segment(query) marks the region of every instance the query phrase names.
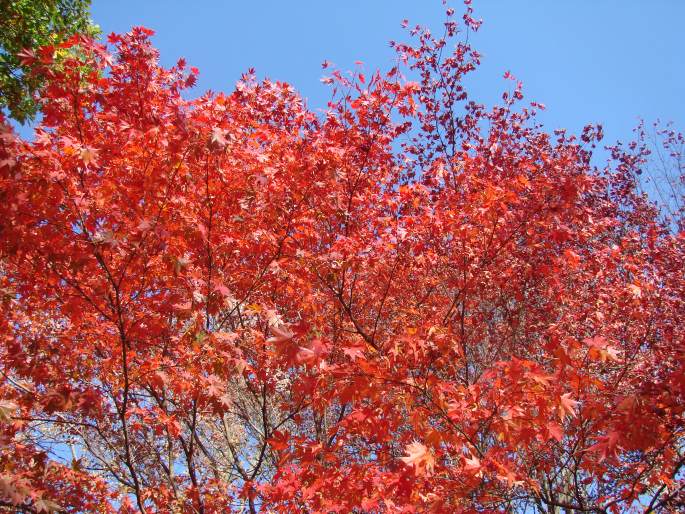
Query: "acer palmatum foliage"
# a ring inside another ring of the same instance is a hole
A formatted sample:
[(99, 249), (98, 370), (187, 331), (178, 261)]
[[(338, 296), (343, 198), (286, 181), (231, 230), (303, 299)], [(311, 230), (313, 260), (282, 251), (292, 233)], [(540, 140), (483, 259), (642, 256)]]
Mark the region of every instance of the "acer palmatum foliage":
[[(614, 150), (615, 165), (597, 172), (589, 161), (601, 130), (589, 126), (580, 138), (546, 132), (533, 122), (535, 105), (523, 106), (520, 86), (514, 82), (502, 105), (489, 109), (469, 101), (461, 79), (478, 65), (478, 54), (463, 42), (451, 50), (459, 26), (450, 16), (443, 39), (416, 27), (412, 45), (396, 44), (399, 67), (374, 76), (331, 74), (333, 97), (324, 116), (312, 114), (289, 85), (244, 77), (233, 92), (186, 100), (180, 93), (195, 82), (195, 70), (161, 68), (145, 28), (110, 37), (112, 57), (96, 44), (80, 41), (82, 62), (69, 61), (50, 78), (42, 100), (44, 120), (33, 141), (22, 141), (5, 126), (2, 133), (0, 223), (2, 300), (0, 505), (24, 512), (384, 512), (559, 511), (608, 512), (675, 509), (683, 500), (683, 321), (685, 295), (683, 237), (636, 191), (635, 168), (641, 163), (630, 151)], [(469, 11), (460, 25), (478, 28)]]

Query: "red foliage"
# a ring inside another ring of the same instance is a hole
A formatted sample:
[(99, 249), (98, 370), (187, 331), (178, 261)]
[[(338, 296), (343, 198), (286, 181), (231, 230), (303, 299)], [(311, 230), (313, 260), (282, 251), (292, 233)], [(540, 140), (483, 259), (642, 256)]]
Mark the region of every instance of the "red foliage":
[[(636, 191), (632, 156), (615, 147), (616, 165), (600, 172), (590, 165), (591, 150), (602, 130), (590, 126), (579, 140), (560, 132), (551, 136), (533, 122), (537, 105), (523, 106), (520, 84), (491, 110), (468, 100), (462, 78), (478, 64), (478, 55), (465, 42), (448, 51), (459, 25), (449, 17), (443, 39), (415, 27), (416, 45), (394, 44), (403, 67), (365, 77), (332, 71), (333, 98), (324, 117), (308, 111), (290, 85), (244, 77), (233, 92), (186, 100), (181, 92), (195, 82), (196, 70), (160, 68), (146, 28), (110, 37), (114, 57), (94, 43), (82, 43), (81, 61), (67, 61), (50, 79), (43, 97), (44, 121), (33, 142), (19, 140), (6, 126), (0, 135), (0, 279), (1, 283), (0, 504), (22, 511), (111, 512), (440, 512), (573, 509), (590, 512), (675, 508), (683, 493), (685, 235), (658, 221), (658, 212)], [(462, 26), (478, 29), (468, 11)]]

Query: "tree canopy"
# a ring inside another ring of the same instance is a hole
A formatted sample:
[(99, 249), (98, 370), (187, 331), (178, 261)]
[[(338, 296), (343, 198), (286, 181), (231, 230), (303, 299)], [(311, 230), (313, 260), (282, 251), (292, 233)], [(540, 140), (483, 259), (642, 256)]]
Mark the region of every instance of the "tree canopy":
[[(89, 16), (90, 0), (0, 0), (0, 90), (0, 108), (7, 109), (10, 116), (21, 123), (33, 119), (39, 109), (35, 95), (42, 84), (53, 60), (52, 46), (60, 44), (75, 34), (94, 35), (98, 30), (91, 22)], [(43, 55), (38, 56), (35, 52), (44, 47)]]
[(638, 191), (636, 177), (646, 164), (638, 145), (614, 145), (608, 166), (597, 169), (590, 160), (602, 127), (588, 126), (580, 136), (547, 131), (534, 120), (540, 105), (524, 102), (521, 86), (513, 77), (500, 105), (489, 107), (470, 101), (463, 77), (478, 68), (479, 56), (461, 36), (479, 26), (468, 11), (458, 21), (449, 10), (443, 38), (417, 26), (409, 43), (394, 43), (399, 65), (370, 75), (329, 70), (331, 100), (325, 114), (312, 113), (289, 84), (244, 76), (233, 91), (190, 99), (182, 92), (194, 84), (197, 72), (181, 61), (169, 70), (160, 66), (147, 28), (110, 36), (109, 47), (81, 42), (79, 59), (67, 56), (42, 89), (43, 122), (32, 141), (21, 140), (5, 124), (0, 138), (0, 363), (0, 505), (22, 512), (366, 512), (607, 512), (676, 510), (683, 502), (685, 255), (680, 220), (661, 221), (658, 209)]

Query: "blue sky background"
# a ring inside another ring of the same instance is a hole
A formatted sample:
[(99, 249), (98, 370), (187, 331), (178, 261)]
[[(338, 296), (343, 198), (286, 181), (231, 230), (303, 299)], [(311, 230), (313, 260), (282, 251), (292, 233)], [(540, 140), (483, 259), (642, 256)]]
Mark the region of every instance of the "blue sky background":
[[(629, 138), (638, 118), (672, 120), (681, 130), (685, 129), (685, 0), (474, 0), (475, 15), (485, 21), (479, 32), (470, 41), (483, 55), (483, 63), (471, 81), (471, 96), (488, 103), (495, 102), (507, 84), (501, 77), (508, 69), (523, 82), (526, 99), (544, 103), (548, 107), (543, 118), (548, 130), (563, 127), (576, 132), (587, 123), (603, 123), (607, 142)], [(261, 1), (195, 0), (93, 0), (92, 15), (105, 34), (128, 31), (132, 25), (144, 25), (157, 31), (154, 41), (160, 50), (163, 64), (172, 65), (181, 55), (200, 70), (197, 94), (207, 89), (230, 91), (242, 72), (254, 66), (259, 76), (290, 82), (308, 101), (310, 108), (324, 108), (329, 91), (321, 82), (321, 63), (327, 59), (343, 69), (353, 69), (356, 59), (364, 62), (367, 73), (391, 65), (393, 55), (387, 41), (408, 38), (399, 25), (404, 17), (442, 32), (443, 10), (440, 0), (265, 0)], [(459, 14), (463, 5), (457, 0), (451, 2)]]

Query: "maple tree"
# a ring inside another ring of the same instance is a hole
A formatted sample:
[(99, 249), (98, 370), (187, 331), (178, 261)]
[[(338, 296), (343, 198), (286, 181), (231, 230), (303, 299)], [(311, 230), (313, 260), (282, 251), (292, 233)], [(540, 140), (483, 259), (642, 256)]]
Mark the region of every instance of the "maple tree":
[(501, 105), (489, 108), (469, 100), (463, 78), (478, 66), (479, 56), (458, 34), (479, 28), (468, 4), (462, 21), (450, 9), (442, 38), (416, 26), (412, 43), (394, 43), (399, 64), (383, 74), (330, 72), (332, 98), (324, 115), (313, 114), (289, 85), (245, 75), (233, 92), (188, 99), (181, 94), (195, 83), (197, 71), (181, 61), (170, 69), (161, 68), (147, 28), (109, 37), (110, 48), (77, 37), (61, 45), (80, 44), (80, 59), (66, 59), (45, 85), (42, 100), (44, 119), (33, 141), (22, 140), (3, 123), (0, 151), (0, 279), (1, 283), (0, 505), (21, 512), (579, 512), (666, 511), (684, 504), (683, 449), (685, 268), (681, 211), (665, 222), (635, 180), (647, 162), (639, 145), (613, 147), (611, 162), (599, 170), (590, 161), (602, 129), (589, 125), (580, 136), (547, 132), (534, 121), (538, 104), (524, 105), (521, 85), (514, 80)]
[[(37, 95), (46, 77), (54, 67), (58, 66), (62, 56), (50, 46), (63, 42), (74, 34), (96, 35), (100, 29), (89, 20), (90, 0), (0, 0), (0, 106), (14, 119), (21, 123), (32, 120), (41, 107), (37, 101)], [(76, 55), (72, 50), (71, 58)]]

